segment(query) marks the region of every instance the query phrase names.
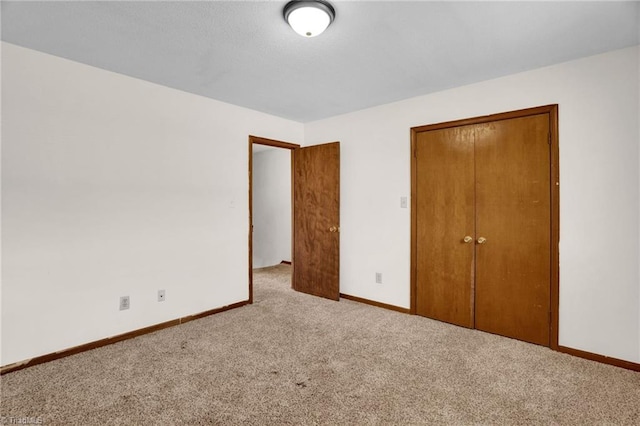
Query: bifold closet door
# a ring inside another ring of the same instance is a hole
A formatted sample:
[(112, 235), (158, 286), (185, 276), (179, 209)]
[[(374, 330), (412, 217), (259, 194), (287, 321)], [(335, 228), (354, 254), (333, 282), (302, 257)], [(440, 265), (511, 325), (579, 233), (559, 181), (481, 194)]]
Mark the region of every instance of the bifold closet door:
[(475, 220), (474, 201), (474, 126), (461, 126), (418, 133), (416, 141), (416, 210), (417, 218), (416, 277), (418, 284), (416, 290), (416, 314), (467, 327), (474, 327), (473, 297), (474, 281), (474, 224)]
[(551, 221), (549, 114), (541, 114), (478, 124), (475, 131), (475, 147), (476, 251), (475, 327), (481, 330), (547, 346), (550, 342)]

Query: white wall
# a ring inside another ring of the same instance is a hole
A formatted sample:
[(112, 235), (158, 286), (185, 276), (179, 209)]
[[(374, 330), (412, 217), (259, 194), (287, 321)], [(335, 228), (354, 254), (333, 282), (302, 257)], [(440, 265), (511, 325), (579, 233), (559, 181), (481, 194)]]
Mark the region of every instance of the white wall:
[(259, 152), (254, 152), (253, 159), (253, 223), (254, 227), (253, 240), (253, 267), (257, 268), (279, 264), (282, 260), (291, 262), (291, 150), (271, 147)]
[[(640, 362), (640, 226), (639, 123), (640, 119), (639, 48), (635, 47), (374, 108), (303, 125), (2, 43), (2, 347), (1, 366), (161, 322), (247, 299), (248, 169), (247, 135), (253, 134), (274, 139), (304, 141), (306, 145), (341, 140), (341, 292), (403, 307), (409, 307), (410, 210), (400, 208), (400, 197), (410, 195), (409, 128), (415, 126), (553, 103), (560, 104), (561, 245), (560, 284), (560, 345), (636, 362)], [(118, 312), (118, 297), (131, 296), (131, 310)], [(167, 293), (167, 302), (156, 303), (156, 291), (162, 287)], [(375, 284), (375, 272), (383, 272), (383, 284)]]
[[(636, 362), (640, 361), (639, 210), (639, 47), (634, 47), (369, 109), (311, 123), (305, 125), (305, 145), (340, 140), (341, 147), (341, 292), (402, 307), (410, 307), (410, 209), (400, 209), (400, 197), (410, 195), (410, 127), (555, 103), (559, 103), (560, 159), (560, 345)], [(375, 271), (383, 273), (383, 284), (375, 284)]]
[[(8, 44), (2, 43), (2, 261), (2, 366), (22, 360), (248, 299), (248, 134), (283, 140), (302, 140), (304, 128), (301, 124), (189, 94)], [(131, 297), (131, 310), (118, 311), (119, 296)], [(157, 303), (157, 289), (166, 289), (166, 302)]]

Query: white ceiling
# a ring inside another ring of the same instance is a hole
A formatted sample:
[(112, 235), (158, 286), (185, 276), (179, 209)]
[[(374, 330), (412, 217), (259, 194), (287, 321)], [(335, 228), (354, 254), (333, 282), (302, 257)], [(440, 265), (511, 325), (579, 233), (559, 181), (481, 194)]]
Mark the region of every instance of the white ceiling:
[(640, 7), (638, 2), (523, 2), (333, 1), (337, 18), (323, 35), (307, 39), (295, 34), (281, 17), (284, 1), (190, 1), (22, 2), (1, 1), (2, 40), (15, 44), (178, 89), (298, 121), (305, 122), (595, 54), (640, 43)]

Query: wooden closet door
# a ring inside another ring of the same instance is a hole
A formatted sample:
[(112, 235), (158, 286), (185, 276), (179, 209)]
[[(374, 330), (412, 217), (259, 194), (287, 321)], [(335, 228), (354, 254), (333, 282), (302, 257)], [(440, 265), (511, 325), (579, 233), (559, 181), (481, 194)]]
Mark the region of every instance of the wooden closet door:
[(550, 344), (551, 227), (549, 114), (541, 114), (502, 120), (477, 125), (475, 141), (476, 191), (476, 274), (475, 325), (477, 329), (547, 346)]
[[(474, 265), (474, 195), (473, 126), (461, 126), (452, 128), (426, 131), (417, 134), (415, 150), (416, 184), (416, 235), (418, 243), (416, 249), (416, 314), (467, 327), (474, 327), (473, 299)], [(472, 238), (465, 243), (465, 236)]]

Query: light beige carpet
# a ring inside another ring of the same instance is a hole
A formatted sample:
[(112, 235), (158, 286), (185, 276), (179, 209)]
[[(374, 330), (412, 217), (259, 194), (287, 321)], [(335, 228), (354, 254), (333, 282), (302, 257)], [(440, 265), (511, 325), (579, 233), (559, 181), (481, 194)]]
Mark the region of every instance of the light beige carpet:
[(326, 424), (354, 425), (483, 424), (591, 424), (640, 425), (640, 373), (585, 360), (514, 340), (344, 300), (334, 302), (294, 292), (289, 288), (289, 267), (284, 265), (255, 271), (255, 304), (3, 376), (1, 417), (39, 417), (48, 425), (164, 424), (295, 425)]

